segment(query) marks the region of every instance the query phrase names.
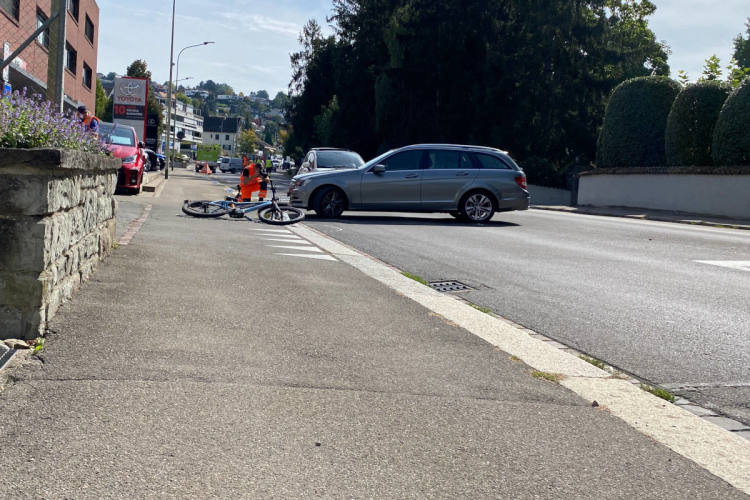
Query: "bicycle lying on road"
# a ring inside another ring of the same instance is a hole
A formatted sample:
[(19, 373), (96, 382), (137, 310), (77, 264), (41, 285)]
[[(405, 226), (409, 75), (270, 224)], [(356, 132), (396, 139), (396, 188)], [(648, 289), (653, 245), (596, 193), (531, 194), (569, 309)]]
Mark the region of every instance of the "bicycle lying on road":
[(283, 225), (292, 224), (303, 220), (305, 216), (303, 211), (293, 207), (279, 206), (275, 188), (273, 182), (269, 180), (272, 193), (272, 198), (266, 201), (250, 202), (237, 201), (238, 198), (229, 197), (224, 200), (211, 201), (207, 200), (185, 200), (181, 210), (186, 214), (194, 217), (207, 218), (215, 218), (225, 215), (235, 218), (243, 218), (249, 212), (258, 211), (259, 221), (274, 225)]

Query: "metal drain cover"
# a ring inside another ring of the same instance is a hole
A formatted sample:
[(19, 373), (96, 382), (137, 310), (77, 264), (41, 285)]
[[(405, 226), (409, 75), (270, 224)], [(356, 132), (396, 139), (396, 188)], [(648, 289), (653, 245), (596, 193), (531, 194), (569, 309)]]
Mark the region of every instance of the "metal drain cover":
[(7, 362), (12, 358), (16, 351), (15, 349), (10, 349), (6, 351), (0, 351), (0, 369), (2, 369)]
[(473, 290), (475, 289), (465, 284), (454, 280), (449, 281), (435, 281), (429, 283), (430, 287), (440, 292), (449, 292), (447, 293), (460, 292)]

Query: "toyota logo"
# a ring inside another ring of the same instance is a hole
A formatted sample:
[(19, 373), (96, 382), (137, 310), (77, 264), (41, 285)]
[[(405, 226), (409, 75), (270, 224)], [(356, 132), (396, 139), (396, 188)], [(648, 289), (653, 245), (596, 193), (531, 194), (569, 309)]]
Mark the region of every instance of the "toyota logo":
[(136, 83), (131, 82), (126, 85), (124, 85), (124, 84), (120, 86), (120, 92), (125, 95), (131, 96), (135, 94), (136, 90), (140, 89), (140, 85)]

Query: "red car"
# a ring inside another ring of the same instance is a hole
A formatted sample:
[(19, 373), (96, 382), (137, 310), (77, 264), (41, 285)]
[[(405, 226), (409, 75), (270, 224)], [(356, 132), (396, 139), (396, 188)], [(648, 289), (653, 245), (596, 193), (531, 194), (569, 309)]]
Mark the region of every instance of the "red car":
[(122, 167), (118, 170), (117, 190), (128, 190), (136, 194), (140, 193), (145, 166), (145, 145), (138, 141), (134, 127), (104, 122), (100, 122), (99, 133), (101, 140), (111, 152), (114, 157), (122, 159)]

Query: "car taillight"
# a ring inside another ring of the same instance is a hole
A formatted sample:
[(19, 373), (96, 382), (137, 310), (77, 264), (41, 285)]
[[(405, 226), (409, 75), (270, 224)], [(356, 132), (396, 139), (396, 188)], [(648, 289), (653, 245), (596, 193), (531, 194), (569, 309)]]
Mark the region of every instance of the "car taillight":
[(516, 176), (515, 179), (516, 182), (522, 189), (527, 190), (527, 181), (525, 176), (521, 175), (520, 176)]

